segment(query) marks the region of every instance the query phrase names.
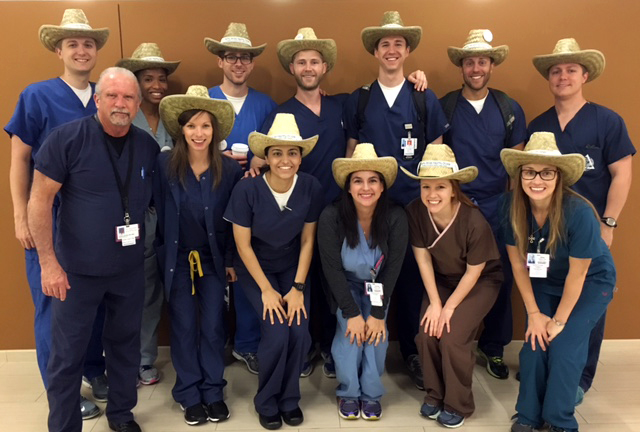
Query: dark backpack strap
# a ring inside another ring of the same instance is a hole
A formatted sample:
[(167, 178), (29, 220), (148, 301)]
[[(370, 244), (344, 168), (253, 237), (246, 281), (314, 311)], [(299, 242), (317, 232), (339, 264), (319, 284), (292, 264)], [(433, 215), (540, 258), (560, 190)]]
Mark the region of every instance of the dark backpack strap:
[(510, 144), (515, 120), (515, 116), (513, 110), (511, 102), (511, 98), (505, 93), (499, 90), (494, 89), (490, 88), (490, 92), (494, 95), (501, 113), (505, 127), (506, 134), (505, 135), (504, 148), (511, 147)]
[(427, 120), (426, 97), (426, 91), (418, 91), (413, 89), (412, 93), (412, 97), (418, 116), (418, 129), (424, 134), (423, 143), (418, 138), (418, 143), (416, 151), (416, 155), (420, 155), (420, 158), (426, 148), (427, 142)]
[(373, 84), (362, 86), (359, 90), (357, 108), (357, 113), (356, 118), (358, 132), (361, 130), (365, 122), (365, 112), (370, 96), (370, 89)]
[(452, 118), (455, 110), (458, 98), (462, 90), (458, 89), (448, 93), (440, 99), (440, 102), (448, 123), (451, 125)]

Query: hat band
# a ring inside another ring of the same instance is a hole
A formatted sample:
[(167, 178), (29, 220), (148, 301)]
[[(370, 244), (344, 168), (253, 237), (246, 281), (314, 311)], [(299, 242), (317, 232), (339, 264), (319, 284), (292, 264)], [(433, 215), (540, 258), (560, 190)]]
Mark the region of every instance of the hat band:
[(157, 62), (165, 62), (164, 58), (157, 56), (147, 56), (137, 59), (139, 60)]
[(558, 150), (549, 150), (539, 149), (537, 150), (527, 150), (526, 153), (539, 155), (548, 156), (562, 156), (562, 153)]
[(478, 50), (493, 49), (493, 47), (489, 44), (485, 42), (474, 42), (476, 43), (471, 43), (464, 45), (463, 49), (466, 50)]
[(384, 28), (401, 28), (405, 27), (401, 25), (396, 23), (388, 23), (390, 24), (385, 24), (380, 27)]
[(75, 29), (92, 30), (92, 28), (90, 25), (82, 23), (68, 23), (63, 25), (60, 27), (71, 29)]
[(268, 137), (273, 139), (291, 141), (302, 141), (302, 137), (300, 135), (292, 134), (275, 134), (273, 135), (269, 135)]
[(243, 37), (235, 36), (226, 36), (221, 39), (221, 44), (237, 43), (252, 47), (251, 41), (248, 39)]
[(460, 170), (459, 169), (457, 163), (453, 162), (446, 161), (430, 160), (425, 161), (421, 161), (418, 165), (418, 174), (422, 168), (447, 168), (451, 169), (454, 173)]

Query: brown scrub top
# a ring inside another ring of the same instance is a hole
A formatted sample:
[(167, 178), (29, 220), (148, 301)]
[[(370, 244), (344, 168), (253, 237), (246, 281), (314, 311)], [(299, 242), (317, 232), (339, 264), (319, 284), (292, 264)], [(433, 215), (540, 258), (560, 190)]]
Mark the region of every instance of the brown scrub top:
[[(476, 265), (487, 262), (477, 283), (501, 283), (503, 279), (499, 252), (491, 228), (479, 209), (461, 204), (457, 215), (449, 228), (433, 247), (428, 251), (431, 255), (436, 281), (439, 286), (450, 289), (455, 289), (466, 270), (467, 264)], [(429, 216), (428, 209), (418, 197), (406, 207), (409, 224), (410, 236), (410, 241), (413, 246), (421, 248), (428, 248), (439, 237)]]

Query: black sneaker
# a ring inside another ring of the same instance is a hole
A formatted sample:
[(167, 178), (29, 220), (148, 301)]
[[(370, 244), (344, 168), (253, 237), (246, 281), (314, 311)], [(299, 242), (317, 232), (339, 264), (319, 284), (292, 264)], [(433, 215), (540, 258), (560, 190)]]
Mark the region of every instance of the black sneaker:
[(282, 427), (282, 420), (279, 413), (272, 416), (268, 416), (259, 414), (259, 421), (262, 427), (269, 430), (276, 430)]
[(478, 347), (477, 350), (477, 354), (487, 362), (486, 368), (488, 373), (492, 376), (498, 379), (507, 379), (509, 376), (509, 370), (507, 365), (503, 362), (503, 357), (499, 356), (489, 356), (486, 354)]
[(297, 426), (301, 424), (304, 420), (303, 411), (298, 407), (290, 411), (285, 412), (281, 412), (281, 417), (284, 422), (285, 423), (290, 426)]
[(233, 357), (239, 360), (244, 362), (249, 372), (257, 375), (259, 372), (259, 364), (258, 359), (256, 353), (243, 353), (239, 352), (234, 349), (232, 352)]
[(214, 402), (206, 405), (206, 411), (208, 415), (208, 420), (212, 422), (220, 422), (226, 420), (230, 417), (230, 413), (228, 408), (224, 401), (220, 400), (221, 401)]
[(185, 408), (181, 405), (181, 408), (184, 412), (184, 419), (187, 424), (192, 426), (207, 423), (208, 419), (207, 413), (204, 407), (201, 403), (199, 403), (192, 406)]
[(406, 359), (405, 363), (408, 370), (411, 378), (415, 386), (420, 390), (424, 391), (423, 375), (419, 358), (418, 354), (412, 354)]
[(108, 423), (109, 428), (114, 431), (119, 432), (141, 432), (140, 426), (133, 420), (125, 423), (117, 424), (110, 421)]
[(107, 402), (108, 396), (108, 389), (109, 391), (107, 377), (103, 374), (89, 380), (89, 379), (83, 376), (82, 384), (92, 390), (92, 395), (94, 399), (99, 402)]

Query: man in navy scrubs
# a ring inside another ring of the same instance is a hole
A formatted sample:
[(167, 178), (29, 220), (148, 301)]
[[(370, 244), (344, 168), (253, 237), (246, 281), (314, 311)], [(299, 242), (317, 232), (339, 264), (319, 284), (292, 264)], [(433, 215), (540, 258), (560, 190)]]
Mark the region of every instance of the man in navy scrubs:
[[(52, 332), (51, 353), (48, 369), (49, 432), (82, 431), (78, 389), (82, 375), (81, 366), (97, 310), (104, 302), (105, 316), (103, 336), (110, 387), (106, 412), (110, 429), (123, 432), (141, 431), (131, 412), (137, 401), (137, 380), (140, 357), (140, 329), (144, 295), (144, 213), (151, 200), (151, 182), (158, 146), (149, 133), (130, 125), (139, 108), (141, 96), (136, 78), (129, 70), (111, 67), (101, 74), (94, 98), (98, 113), (69, 123), (52, 130), (35, 158), (34, 182), (28, 209), (30, 229), (38, 251), (42, 268), (42, 289), (45, 295), (53, 297), (51, 307)], [(52, 205), (57, 194), (60, 200), (57, 235), (54, 243), (52, 232)]]
[[(431, 90), (427, 90), (419, 98), (414, 92), (412, 86), (405, 78), (402, 65), (421, 40), (422, 29), (418, 26), (404, 26), (398, 11), (385, 12), (380, 26), (364, 28), (361, 34), (365, 49), (376, 58), (379, 64), (378, 79), (365, 91), (358, 89), (349, 96), (344, 109), (344, 121), (348, 136), (347, 147), (347, 156), (351, 155), (358, 142), (372, 142), (379, 157), (394, 156), (399, 164), (411, 172), (416, 173), (427, 143), (441, 143), (448, 124), (437, 98)], [(394, 295), (397, 308), (398, 336), (402, 355), (417, 388), (423, 388), (422, 374), (416, 346), (414, 341), (419, 325), (420, 300), (424, 292), (418, 268), (410, 248), (407, 252)], [(400, 176), (389, 190), (390, 198), (404, 206), (419, 196), (419, 187), (408, 176)], [(366, 106), (361, 101), (361, 97), (369, 97)]]
[[(612, 245), (613, 233), (628, 196), (632, 177), (632, 157), (636, 151), (631, 141), (624, 121), (617, 113), (603, 106), (587, 101), (583, 94), (583, 85), (595, 79), (603, 72), (605, 64), (604, 56), (600, 51), (591, 49), (581, 50), (575, 38), (560, 39), (551, 54), (534, 56), (533, 64), (543, 77), (549, 81), (549, 88), (554, 97), (554, 106), (534, 119), (529, 125), (528, 134), (540, 131), (554, 132), (559, 150), (563, 153), (580, 153), (586, 157), (585, 173), (573, 188), (593, 204), (601, 218), (601, 235), (608, 247)], [(581, 403), (585, 392), (589, 390), (595, 374), (604, 332), (606, 312), (591, 332), (587, 361), (576, 396), (576, 404)]]
[[(508, 186), (508, 176), (500, 159), (500, 151), (504, 148), (523, 149), (526, 136), (525, 114), (519, 104), (501, 92), (488, 87), (492, 71), (507, 58), (509, 48), (505, 44), (494, 48), (490, 44), (494, 36), (488, 29), (476, 29), (470, 31), (463, 48), (449, 47), (447, 51), (450, 61), (460, 69), (464, 84), (461, 90), (452, 91), (440, 100), (451, 127), (443, 140), (452, 147), (461, 168), (468, 166), (478, 166), (479, 174), (475, 181), (460, 186), (466, 195), (475, 201), (490, 224), (497, 240), (500, 225), (498, 203)], [(478, 354), (486, 360), (488, 373), (496, 378), (507, 379), (510, 371), (503, 360), (503, 348), (511, 342), (513, 330), (513, 321), (511, 303), (511, 294), (513, 278), (504, 242), (498, 241), (503, 269), (504, 281), (495, 304), (484, 319), (484, 329), (478, 341)]]
[[(90, 80), (90, 75), (96, 63), (98, 52), (107, 41), (109, 33), (107, 28), (94, 29), (89, 26), (87, 18), (81, 9), (66, 9), (60, 26), (45, 25), (40, 28), (40, 39), (45, 48), (55, 53), (62, 62), (64, 69), (60, 77), (31, 84), (21, 94), (12, 118), (5, 128), (11, 139), (10, 187), (13, 205), (16, 236), (25, 250), (25, 259), (27, 278), (35, 309), (34, 326), (37, 360), (44, 386), (48, 386), (46, 369), (50, 354), (51, 336), (51, 298), (43, 294), (41, 284), (41, 270), (38, 256), (27, 219), (27, 207), (33, 174), (33, 161), (41, 146), (53, 128), (96, 112), (93, 94), (95, 85)], [(106, 401), (108, 388), (105, 380), (102, 340), (103, 311), (99, 311), (86, 354), (83, 370), (84, 375), (93, 387), (95, 400)], [(92, 418), (100, 414), (99, 408), (91, 401), (82, 397), (81, 402), (82, 419)], [(57, 199), (53, 206), (54, 219), (58, 208)]]

